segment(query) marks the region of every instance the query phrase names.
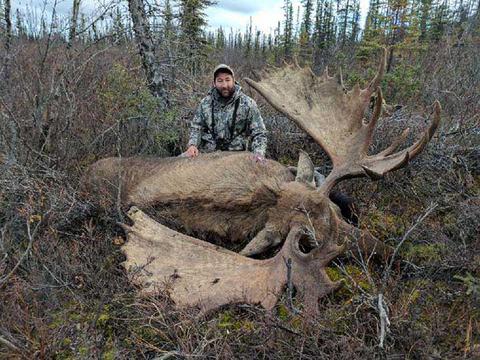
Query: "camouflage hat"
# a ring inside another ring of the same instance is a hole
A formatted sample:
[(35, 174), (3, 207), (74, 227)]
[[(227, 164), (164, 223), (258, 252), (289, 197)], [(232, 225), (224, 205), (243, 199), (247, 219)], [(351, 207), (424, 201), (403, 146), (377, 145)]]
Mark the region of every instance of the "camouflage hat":
[(221, 65), (216, 66), (213, 72), (214, 77), (214, 81), (215, 80), (217, 73), (221, 71), (219, 70), (225, 70), (223, 71), (229, 72), (234, 78), (234, 73), (233, 69), (229, 66), (225, 64), (219, 64)]

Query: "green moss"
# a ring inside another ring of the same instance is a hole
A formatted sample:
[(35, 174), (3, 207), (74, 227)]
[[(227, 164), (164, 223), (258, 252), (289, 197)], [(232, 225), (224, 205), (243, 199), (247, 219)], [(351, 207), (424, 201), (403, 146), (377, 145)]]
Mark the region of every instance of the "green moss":
[(375, 236), (380, 240), (385, 240), (393, 236), (397, 236), (402, 235), (405, 231), (405, 227), (401, 217), (391, 214), (386, 214), (378, 210), (374, 209), (365, 217), (363, 223), (371, 233)]
[(442, 258), (442, 254), (445, 250), (445, 246), (440, 244), (430, 244), (428, 245), (411, 245), (406, 247), (406, 251), (402, 254), (404, 258), (410, 261), (415, 263), (429, 261), (437, 261)]
[(157, 332), (153, 329), (151, 327), (143, 326), (138, 329), (136, 333), (142, 340), (149, 343), (156, 342), (158, 339)]
[(58, 351), (53, 358), (55, 360), (74, 360), (75, 358), (75, 357), (70, 350), (60, 350), (62, 351)]
[(229, 312), (225, 313), (220, 313), (220, 317), (219, 326), (223, 328), (232, 328), (233, 326), (233, 317), (231, 313)]
[(115, 351), (113, 350), (109, 350), (111, 351), (104, 352), (101, 358), (103, 360), (114, 360), (115, 358)]
[(59, 327), (64, 325), (66, 321), (67, 313), (69, 307), (68, 303), (67, 303), (64, 309), (59, 310), (51, 312), (51, 321), (48, 327), (53, 330), (58, 328)]
[(371, 286), (368, 282), (368, 279), (361, 269), (355, 266), (351, 265), (347, 265), (345, 268), (348, 275), (344, 274), (341, 269), (328, 267), (326, 269), (327, 274), (332, 281), (345, 280), (345, 286), (335, 293), (335, 296), (339, 296), (341, 298), (349, 299), (355, 291), (357, 286), (368, 292), (371, 290)]
[(349, 316), (350, 318), (350, 313), (345, 310), (341, 310), (334, 308), (329, 308), (325, 313), (326, 316), (333, 331), (339, 334), (348, 333), (351, 327)]
[(255, 323), (256, 322), (245, 320), (237, 322), (237, 325), (236, 329), (238, 330), (243, 329), (249, 331), (254, 331), (258, 328), (257, 327)]
[(285, 305), (281, 304), (277, 307), (277, 315), (279, 318), (284, 320), (288, 318), (289, 314), (290, 313), (288, 309)]
[(109, 314), (105, 313), (104, 313), (100, 315), (97, 320), (97, 324), (102, 327), (105, 327), (107, 323), (111, 318)]
[(292, 320), (291, 324), (293, 329), (298, 329), (302, 328), (303, 322), (303, 320), (300, 316), (296, 317)]
[(234, 313), (231, 312), (219, 313), (220, 320), (219, 318), (219, 325), (221, 328), (228, 329), (229, 331), (233, 330), (237, 331), (242, 330), (253, 331), (257, 328), (255, 322), (247, 320), (236, 320)]

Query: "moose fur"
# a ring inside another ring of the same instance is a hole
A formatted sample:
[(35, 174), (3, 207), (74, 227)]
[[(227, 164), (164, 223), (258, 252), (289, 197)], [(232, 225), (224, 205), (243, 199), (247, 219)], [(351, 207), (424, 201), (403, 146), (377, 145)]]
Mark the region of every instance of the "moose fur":
[[(99, 193), (115, 199), (119, 193), (122, 202), (127, 205), (136, 205), (142, 208), (152, 206), (161, 213), (167, 213), (181, 224), (182, 232), (202, 237), (227, 239), (234, 243), (243, 243), (257, 235), (267, 239), (269, 245), (278, 245), (286, 238), (292, 223), (300, 221), (320, 233), (329, 228), (331, 219), (323, 213), (329, 211), (337, 217), (341, 216), (338, 207), (316, 191), (315, 187), (309, 182), (301, 180), (297, 181), (288, 168), (273, 160), (258, 163), (250, 152), (224, 152), (206, 154), (193, 158), (166, 158), (162, 159), (134, 158), (109, 158), (101, 160), (90, 166), (85, 173), (85, 182)], [(366, 235), (368, 246), (380, 252), (390, 250)], [(302, 165), (298, 171), (303, 174), (312, 172), (314, 167)], [(243, 253), (250, 255), (266, 250), (262, 248)], [(349, 199), (343, 199), (346, 206)], [(335, 195), (337, 201), (342, 197)]]

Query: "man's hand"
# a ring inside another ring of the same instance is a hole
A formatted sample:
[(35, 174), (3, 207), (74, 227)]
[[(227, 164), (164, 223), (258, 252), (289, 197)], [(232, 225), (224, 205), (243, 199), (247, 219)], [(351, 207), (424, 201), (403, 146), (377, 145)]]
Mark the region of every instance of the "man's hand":
[(195, 146), (190, 146), (184, 154), (185, 157), (194, 157), (198, 155), (199, 153), (199, 151), (197, 147)]
[(254, 154), (254, 158), (256, 162), (262, 163), (266, 162), (266, 161), (265, 157), (262, 156), (258, 154)]

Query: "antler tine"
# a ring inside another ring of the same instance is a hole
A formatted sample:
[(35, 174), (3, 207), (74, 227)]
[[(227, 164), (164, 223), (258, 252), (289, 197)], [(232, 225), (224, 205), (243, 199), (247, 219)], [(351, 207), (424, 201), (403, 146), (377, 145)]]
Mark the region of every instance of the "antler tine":
[(441, 106), (438, 100), (434, 104), (434, 116), (433, 120), (431, 124), (421, 139), (420, 139), (413, 145), (408, 149), (411, 157), (415, 157), (422, 151), (433, 136), (439, 125), (440, 121), (441, 110)]
[(369, 99), (371, 95), (379, 86), (383, 78), (383, 77), (385, 70), (386, 62), (386, 58), (387, 52), (385, 48), (384, 47), (383, 52), (376, 76), (375, 77), (364, 90), (364, 96)]
[(380, 87), (378, 87), (377, 90), (377, 95), (374, 108), (374, 112), (367, 127), (368, 129), (367, 134), (362, 151), (363, 154), (366, 154), (370, 145), (371, 144), (374, 132), (382, 111), (383, 99), (383, 97), (382, 92)]
[(408, 128), (404, 130), (398, 139), (393, 142), (389, 147), (378, 154), (378, 156), (387, 156), (393, 154), (396, 149), (403, 143), (407, 136), (410, 131), (410, 129)]

